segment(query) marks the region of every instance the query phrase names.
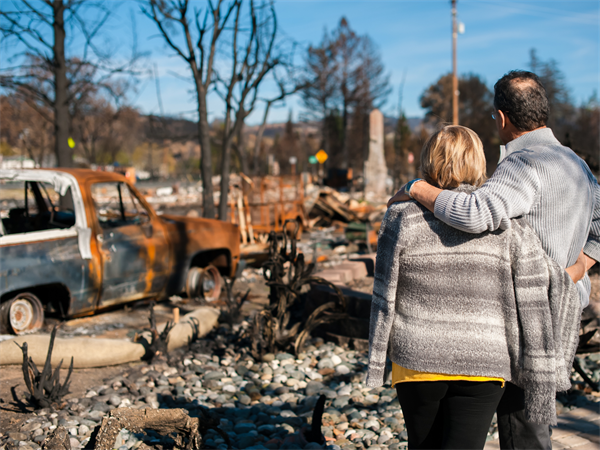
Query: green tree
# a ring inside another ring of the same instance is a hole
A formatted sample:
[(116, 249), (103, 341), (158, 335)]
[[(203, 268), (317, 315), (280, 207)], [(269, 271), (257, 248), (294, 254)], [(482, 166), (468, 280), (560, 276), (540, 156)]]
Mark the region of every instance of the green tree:
[(600, 150), (599, 134), (600, 124), (600, 106), (595, 92), (588, 101), (577, 107), (573, 102), (565, 78), (556, 61), (552, 59), (544, 61), (539, 58), (535, 49), (531, 49), (529, 65), (531, 71), (537, 74), (545, 88), (549, 103), (550, 113), (548, 123), (557, 139), (563, 144), (571, 148), (588, 163), (591, 169), (597, 172), (600, 170), (599, 160)]
[[(459, 77), (459, 123), (475, 131), (479, 136), (483, 144), (487, 162), (487, 175), (490, 176), (495, 170), (499, 157), (499, 147), (500, 143), (494, 122), (491, 116), (493, 112), (493, 94), (478, 74), (467, 74)], [(428, 87), (422, 95), (420, 101), (422, 106), (426, 111), (425, 120), (427, 124), (438, 127), (452, 123), (452, 74), (446, 74), (441, 77), (433, 84)]]
[(418, 166), (421, 144), (409, 127), (408, 121), (403, 111), (397, 121), (394, 135), (393, 150), (392, 156), (388, 158), (388, 166), (392, 172), (396, 188), (398, 188), (415, 177)]
[(539, 59), (535, 49), (531, 49), (529, 65), (531, 71), (538, 75), (545, 89), (549, 104), (550, 113), (547, 125), (552, 129), (556, 137), (565, 145), (570, 146), (571, 142), (570, 138), (574, 125), (576, 113), (576, 108), (571, 101), (569, 90), (566, 84), (565, 78), (556, 61), (552, 59), (545, 61)]
[(569, 135), (571, 147), (578, 155), (584, 159), (589, 166), (591, 170), (598, 174), (600, 171), (600, 103), (595, 92), (586, 103), (577, 108), (575, 120), (573, 126), (572, 131)]

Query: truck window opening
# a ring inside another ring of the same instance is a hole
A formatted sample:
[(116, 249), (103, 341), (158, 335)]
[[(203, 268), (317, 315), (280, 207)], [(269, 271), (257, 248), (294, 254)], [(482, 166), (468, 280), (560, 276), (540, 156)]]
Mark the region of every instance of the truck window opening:
[(6, 235), (69, 228), (75, 226), (75, 216), (72, 197), (71, 188), (62, 196), (56, 192), (51, 184), (37, 181), (6, 181), (0, 184), (0, 219), (2, 223), (1, 231)]

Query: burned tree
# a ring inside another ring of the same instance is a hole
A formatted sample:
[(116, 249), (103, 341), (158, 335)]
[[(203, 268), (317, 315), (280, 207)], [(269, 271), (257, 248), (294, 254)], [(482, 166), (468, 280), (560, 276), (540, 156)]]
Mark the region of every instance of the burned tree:
[[(459, 111), (460, 123), (476, 132), (483, 144), (487, 163), (487, 172), (490, 176), (495, 170), (499, 155), (499, 142), (494, 122), (488, 119), (494, 110), (493, 103), (493, 94), (487, 86), (481, 76), (474, 74), (469, 74), (458, 77), (458, 84), (460, 93), (459, 104)], [(434, 83), (429, 86), (422, 94), (420, 99), (421, 107), (425, 109), (425, 122), (435, 127), (452, 120), (452, 74), (447, 74), (442, 76)]]
[[(222, 33), (229, 26), (231, 16), (239, 7), (239, 2), (235, 1), (224, 7), (222, 0), (215, 1), (209, 0), (204, 11), (197, 8), (192, 11), (188, 0), (147, 0), (141, 11), (148, 17), (154, 21), (168, 46), (187, 63), (190, 69), (194, 84), (196, 96), (198, 120), (198, 138), (201, 148), (201, 171), (203, 186), (203, 217), (215, 218), (212, 182), (212, 163), (210, 133), (208, 118), (207, 96), (214, 79), (214, 67), (218, 49), (218, 43)], [(177, 29), (183, 32), (184, 42), (179, 44), (176, 39)]]
[[(13, 148), (19, 148), (21, 151), (21, 156), (25, 154), (42, 168), (48, 162), (54, 150), (52, 137), (53, 133), (53, 128), (52, 123), (45, 119), (22, 98), (12, 95), (4, 95), (0, 97), (0, 134), (8, 145)], [(45, 112), (47, 116), (51, 117), (51, 111), (46, 108)]]
[(315, 47), (309, 47), (306, 58), (306, 85), (301, 95), (309, 116), (322, 120), (323, 126), (323, 147), (330, 156), (330, 164), (342, 168), (354, 167), (362, 169), (362, 153), (363, 139), (355, 137), (351, 131), (360, 131), (364, 136), (365, 132), (362, 126), (371, 109), (384, 104), (390, 92), (389, 77), (386, 73), (377, 48), (368, 35), (358, 35), (351, 28), (346, 18), (342, 17), (337, 28), (330, 33), (325, 32), (321, 43)]
[[(54, 147), (59, 167), (69, 167), (73, 166), (73, 149), (68, 143), (75, 104), (85, 98), (89, 92), (103, 90), (110, 95), (115, 94), (112, 81), (117, 74), (132, 74), (139, 57), (134, 47), (131, 59), (121, 65), (111, 63), (114, 49), (102, 50), (95, 43), (102, 29), (114, 10), (102, 2), (75, 0), (45, 0), (36, 2), (22, 1), (2, 2), (0, 12), (0, 32), (6, 41), (15, 43), (15, 51), (9, 59), (18, 61), (17, 66), (4, 68), (0, 77), (0, 85), (22, 98), (42, 117), (54, 125)], [(67, 31), (72, 32), (84, 46), (79, 55), (70, 57), (67, 45)]]
[(337, 93), (337, 83), (336, 74), (338, 69), (337, 56), (338, 50), (327, 33), (326, 31), (319, 46), (315, 47), (311, 46), (308, 49), (306, 59), (306, 72), (305, 87), (302, 91), (302, 99), (309, 117), (320, 119), (323, 125), (322, 138), (323, 142), (322, 147), (329, 155), (331, 153), (327, 117), (332, 113)]
[[(78, 103), (72, 123), (73, 133), (78, 142), (79, 154), (83, 155), (90, 164), (98, 164), (104, 161), (116, 161), (118, 152), (127, 149), (135, 148), (139, 135), (140, 121), (140, 114), (133, 108), (119, 103), (123, 96), (117, 94), (116, 101), (116, 107), (109, 101), (101, 95), (90, 95), (85, 102)], [(120, 92), (116, 86), (115, 92)]]
[(28, 354), (28, 346), (26, 341), (20, 347), (23, 354), (23, 360), (22, 369), (25, 383), (30, 395), (29, 400), (31, 404), (37, 408), (55, 407), (69, 391), (70, 378), (73, 368), (73, 357), (64, 383), (60, 384), (60, 371), (63, 361), (61, 361), (53, 372), (51, 366), (52, 353), (58, 325), (55, 325), (52, 331), (45, 363), (41, 374), (36, 365)]
[[(248, 170), (243, 141), (244, 120), (254, 109), (257, 103), (259, 89), (264, 80), (271, 75), (278, 81), (284, 74), (275, 75), (275, 69), (279, 66), (292, 67), (294, 45), (287, 41), (278, 41), (278, 24), (273, 2), (250, 0), (244, 9), (242, 0), (233, 2), (235, 10), (232, 30), (230, 31), (231, 53), (226, 61), (227, 75), (223, 71), (215, 72), (216, 84), (216, 91), (225, 103), (224, 127), (221, 145), (221, 191), (219, 207), (219, 218), (224, 221), (227, 217), (229, 182), (229, 175), (231, 164), (231, 152), (233, 141), (237, 137), (236, 149), (244, 172)], [(282, 89), (279, 97), (284, 98), (292, 89)]]

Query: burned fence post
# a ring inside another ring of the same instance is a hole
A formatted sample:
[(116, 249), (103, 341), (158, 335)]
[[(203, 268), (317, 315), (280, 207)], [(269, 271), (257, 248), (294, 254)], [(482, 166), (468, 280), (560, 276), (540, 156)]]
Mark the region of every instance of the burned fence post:
[(22, 370), (26, 386), (30, 394), (29, 402), (37, 408), (54, 407), (69, 391), (70, 377), (73, 370), (73, 357), (71, 357), (71, 363), (64, 383), (60, 384), (60, 371), (63, 360), (59, 363), (54, 372), (52, 373), (51, 362), (53, 347), (58, 325), (55, 325), (52, 330), (46, 360), (41, 374), (33, 361), (28, 355), (28, 346), (26, 341), (20, 348), (23, 353), (23, 357)]

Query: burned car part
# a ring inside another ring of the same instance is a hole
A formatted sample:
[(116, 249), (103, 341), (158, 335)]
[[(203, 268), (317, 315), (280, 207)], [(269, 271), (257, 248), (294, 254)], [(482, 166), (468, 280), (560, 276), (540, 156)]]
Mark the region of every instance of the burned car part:
[(4, 302), (0, 308), (0, 331), (4, 333), (11, 332), (17, 335), (27, 334), (36, 332), (43, 326), (44, 320), (44, 312), (42, 304), (36, 296), (28, 292), (24, 292), (17, 295), (13, 298)]
[(208, 302), (214, 301), (218, 299), (222, 290), (223, 284), (223, 280), (217, 268), (211, 265), (204, 268), (198, 267), (190, 267), (186, 280), (186, 291), (188, 298), (201, 298)]

